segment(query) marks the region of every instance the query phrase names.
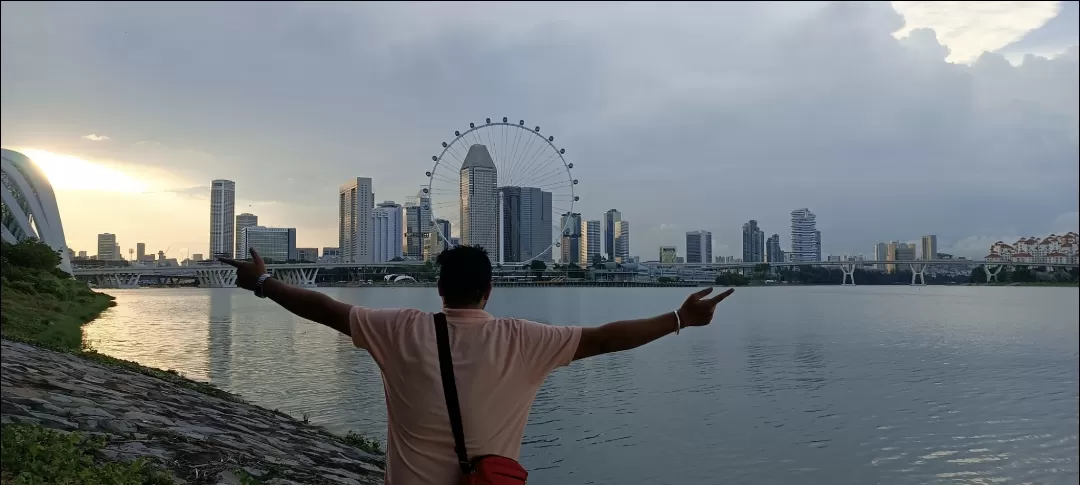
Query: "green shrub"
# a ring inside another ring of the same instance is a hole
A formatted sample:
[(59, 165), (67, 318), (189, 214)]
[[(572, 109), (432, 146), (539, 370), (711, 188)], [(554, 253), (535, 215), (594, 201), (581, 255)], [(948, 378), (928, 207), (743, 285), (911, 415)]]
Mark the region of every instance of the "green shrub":
[(0, 454), (0, 467), (3, 471), (3, 483), (14, 485), (48, 484), (65, 485), (161, 485), (174, 483), (171, 476), (159, 470), (156, 466), (142, 459), (129, 462), (110, 462), (101, 458), (101, 451), (105, 444), (105, 439), (88, 437), (79, 433), (63, 433), (35, 425), (21, 424), (4, 424), (2, 430), (2, 450)]

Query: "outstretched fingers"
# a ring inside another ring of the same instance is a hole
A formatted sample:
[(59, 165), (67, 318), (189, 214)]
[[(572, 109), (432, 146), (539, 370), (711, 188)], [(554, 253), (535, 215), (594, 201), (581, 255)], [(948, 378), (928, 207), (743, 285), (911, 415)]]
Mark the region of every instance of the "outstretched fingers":
[(256, 250), (253, 247), (248, 249), (252, 257), (253, 262), (258, 265), (263, 265), (264, 263), (261, 257)]
[(218, 261), (225, 264), (232, 266), (236, 268), (239, 268), (241, 263), (238, 261), (230, 258), (226, 258), (222, 257), (217, 259), (219, 260)]
[(729, 296), (734, 292), (734, 288), (729, 288), (729, 289), (713, 297), (706, 300), (709, 304), (715, 305)]
[(702, 290), (696, 292), (690, 295), (689, 299), (694, 301), (699, 300), (712, 292), (713, 288), (709, 287)]

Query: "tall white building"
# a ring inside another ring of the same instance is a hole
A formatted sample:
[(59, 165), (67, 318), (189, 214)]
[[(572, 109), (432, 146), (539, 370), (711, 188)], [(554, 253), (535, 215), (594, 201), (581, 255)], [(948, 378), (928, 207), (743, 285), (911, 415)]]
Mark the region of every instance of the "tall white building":
[(374, 195), (372, 189), (372, 178), (358, 177), (339, 187), (339, 248), (341, 261), (347, 263), (373, 263), (371, 224), (374, 201)]
[(582, 265), (590, 265), (596, 257), (601, 256), (602, 251), (601, 246), (601, 221), (597, 220), (582, 220), (580, 232), (580, 247), (581, 253), (580, 260)]
[(791, 246), (792, 262), (808, 262), (821, 260), (820, 233), (816, 228), (816, 216), (807, 208), (792, 210), (791, 215)]
[(686, 263), (709, 263), (713, 260), (712, 251), (712, 236), (710, 231), (701, 230), (687, 232), (685, 236), (686, 240)]
[(218, 179), (211, 182), (210, 239), (209, 249), (211, 258), (228, 257), (233, 256), (235, 242), (235, 182), (228, 180)]
[(460, 170), (459, 204), (461, 223), (460, 232), (461, 244), (482, 247), (489, 251), (489, 258), (497, 258), (498, 246), (498, 210), (497, 169), (485, 145), (475, 144), (470, 147)]
[(244, 229), (248, 227), (254, 227), (258, 225), (258, 219), (256, 215), (248, 213), (243, 213), (236, 216), (235, 228), (236, 236), (236, 244), (234, 258), (239, 259), (246, 259), (250, 257), (247, 244), (244, 238)]
[(932, 260), (937, 259), (937, 239), (936, 235), (926, 235), (921, 238), (921, 259), (926, 260)]
[(402, 251), (403, 247), (403, 211), (401, 206), (391, 201), (386, 201), (377, 205), (373, 213), (373, 238), (372, 249), (374, 262), (384, 262), (403, 257)]
[(615, 261), (621, 263), (630, 261), (630, 225), (629, 221), (619, 219), (614, 225), (614, 231)]
[(115, 234), (107, 233), (97, 235), (97, 259), (102, 260), (111, 261), (120, 259), (120, 255), (117, 249), (118, 247)]

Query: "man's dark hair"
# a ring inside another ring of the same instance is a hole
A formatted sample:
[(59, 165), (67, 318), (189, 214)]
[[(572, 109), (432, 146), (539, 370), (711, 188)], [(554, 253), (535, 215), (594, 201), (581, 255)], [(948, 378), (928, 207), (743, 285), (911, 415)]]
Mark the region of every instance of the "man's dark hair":
[(492, 280), (492, 267), (488, 254), (484, 248), (476, 246), (459, 245), (441, 252), (435, 262), (440, 266), (439, 283), (445, 305), (450, 308), (461, 307), (477, 304), (484, 298), (486, 291)]

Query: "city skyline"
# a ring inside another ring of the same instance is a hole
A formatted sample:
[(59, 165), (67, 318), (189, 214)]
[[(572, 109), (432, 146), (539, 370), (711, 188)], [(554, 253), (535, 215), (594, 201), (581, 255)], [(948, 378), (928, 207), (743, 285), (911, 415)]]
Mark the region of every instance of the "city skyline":
[[(449, 10), (439, 5), (258, 5), (253, 11), (281, 17), (291, 35), (244, 25), (226, 29), (203, 19), (245, 18), (237, 5), (167, 5), (151, 12), (122, 4), (72, 5), (4, 3), (3, 143), (39, 162), (54, 186), (71, 248), (94, 251), (97, 233), (117, 233), (124, 254), (138, 242), (176, 254), (210, 253), (206, 209), (209, 179), (233, 179), (241, 188), (234, 209), (259, 215), (262, 225), (295, 227), (302, 247), (336, 246), (336, 206), (326, 195), (355, 174), (374, 178), (380, 200), (401, 200), (423, 182), (430, 156), (456, 131), (488, 116), (522, 118), (557, 134), (581, 182), (575, 211), (592, 220), (616, 206), (634, 223), (633, 253), (646, 258), (663, 245), (682, 245), (685, 231), (711, 230), (716, 255), (739, 254), (739, 224), (751, 219), (788, 245), (787, 213), (794, 207), (811, 207), (818, 215), (824, 254), (867, 253), (875, 243), (937, 234), (940, 252), (979, 258), (993, 241), (1074, 230), (1077, 224), (1076, 4), (1004, 5), (990, 17), (963, 4), (932, 12), (910, 4), (773, 5), (769, 4), (630, 5), (619, 25), (607, 25), (595, 7), (508, 5), (483, 17), (472, 4)], [(425, 63), (448, 55), (483, 66), (473, 72)], [(139, 42), (102, 42), (100, 31), (141, 33)], [(523, 12), (564, 27), (555, 32), (521, 24)], [(320, 66), (319, 76), (299, 78), (284, 66), (309, 63)], [(351, 47), (395, 45), (401, 55), (384, 60), (377, 49)], [(180, 47), (190, 54), (184, 66), (169, 54)], [(663, 60), (662, 66), (641, 63), (641, 51)], [(192, 18), (190, 28), (178, 29), (169, 18)], [(63, 26), (62, 35), (42, 36), (45, 26)], [(145, 68), (149, 58), (162, 60), (161, 72)], [(884, 198), (879, 178), (895, 180)], [(664, 26), (652, 21), (659, 12), (668, 12)], [(507, 48), (496, 52), (484, 48), (494, 41)], [(548, 45), (541, 56), (527, 45)], [(401, 28), (421, 21), (426, 29)], [(292, 58), (302, 46), (318, 46)], [(374, 76), (360, 65), (380, 67)], [(355, 28), (370, 21), (381, 28)], [(732, 182), (714, 191), (718, 179)]]

